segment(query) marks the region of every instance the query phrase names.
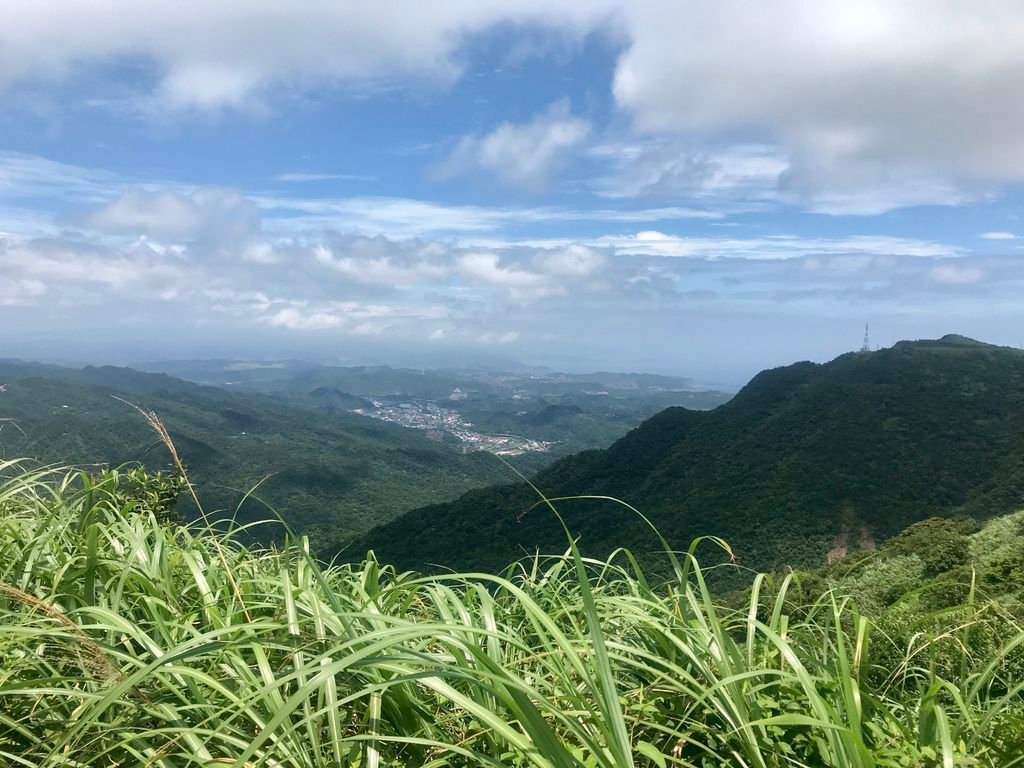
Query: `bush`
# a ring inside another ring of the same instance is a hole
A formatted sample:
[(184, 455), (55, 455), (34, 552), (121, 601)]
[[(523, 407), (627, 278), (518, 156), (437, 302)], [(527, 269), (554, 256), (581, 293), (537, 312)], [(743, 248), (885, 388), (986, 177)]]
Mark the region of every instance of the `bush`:
[[(333, 568), (312, 559), (306, 539), (274, 549), (248, 548), (221, 531), (164, 524), (153, 510), (140, 515), (139, 477), (19, 474), (13, 465), (0, 465), (10, 476), (0, 489), (0, 762), (25, 766), (286, 766), (290, 768), (397, 766), (616, 768), (627, 766), (884, 766), (997, 765), (1021, 735), (1018, 656), (1024, 645), (1024, 629), (1010, 617), (978, 608), (966, 630), (960, 617), (933, 616), (932, 641), (915, 640), (905, 653), (850, 601), (830, 591), (793, 611), (788, 608), (792, 577), (770, 580), (755, 578), (743, 605), (729, 609), (713, 597), (693, 554), (669, 558), (667, 583), (651, 583), (626, 552), (608, 561), (584, 560), (571, 542), (567, 555), (526, 559), (499, 576), (451, 574), (420, 578), (368, 560)], [(887, 597), (921, 563), (901, 555), (864, 589)], [(981, 651), (955, 653), (977, 641)]]

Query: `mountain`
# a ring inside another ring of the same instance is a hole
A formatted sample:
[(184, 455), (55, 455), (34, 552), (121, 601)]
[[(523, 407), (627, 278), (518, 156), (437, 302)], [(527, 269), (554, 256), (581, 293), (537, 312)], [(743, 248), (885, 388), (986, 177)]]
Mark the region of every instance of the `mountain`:
[[(454, 441), (431, 441), (422, 432), (347, 412), (347, 408), (363, 400), (331, 389), (315, 393), (322, 408), (298, 408), (271, 397), (196, 385), (170, 376), (107, 366), (76, 369), (8, 361), (0, 363), (0, 457), (33, 458), (45, 463), (141, 462), (153, 469), (169, 468), (170, 456), (141, 416), (124, 401), (155, 411), (164, 420), (207, 509), (234, 510), (246, 491), (263, 481), (256, 493), (299, 529), (319, 526), (318, 543), (346, 540), (412, 507), (454, 497), (468, 490), (510, 477), (508, 467), (486, 452), (463, 455)], [(262, 504), (249, 500), (238, 515), (242, 522), (273, 516)]]
[(194, 360), (143, 364), (145, 369), (236, 392), (268, 395), (299, 408), (355, 410), (402, 424), (454, 435), (473, 433), (492, 436), (513, 435), (518, 443), (544, 443), (543, 450), (527, 450), (513, 458), (520, 471), (536, 472), (556, 458), (590, 448), (605, 448), (629, 430), (666, 407), (713, 408), (729, 399), (730, 393), (709, 389), (688, 378), (650, 374), (603, 372), (576, 374), (544, 370), (499, 370), (491, 368), (419, 369), (378, 366), (332, 366), (292, 360), (266, 361)]
[(549, 425), (561, 419), (565, 419), (572, 420), (575, 416), (580, 416), (586, 413), (583, 408), (575, 404), (564, 405), (554, 404), (545, 404), (538, 411), (526, 415), (521, 419), (526, 423), (537, 425)]
[[(627, 501), (645, 514), (675, 549), (684, 549), (695, 536), (716, 535), (728, 540), (742, 565), (767, 570), (823, 564), (829, 552), (844, 552), (851, 542), (882, 541), (914, 522), (934, 516), (982, 518), (1024, 507), (1024, 352), (950, 335), (934, 341), (903, 342), (882, 351), (846, 354), (824, 365), (804, 362), (760, 373), (730, 401), (709, 412), (669, 407), (604, 450), (590, 450), (556, 461), (532, 479), (547, 496), (604, 495)], [(372, 548), (381, 560), (404, 568), (442, 566), (465, 570), (493, 570), (526, 553), (562, 547), (566, 538), (559, 522), (547, 508), (534, 506), (538, 497), (525, 483), (471, 491), (457, 500), (413, 510), (357, 540), (348, 551), (355, 557)], [(602, 557), (620, 546), (651, 554), (660, 546), (638, 515), (610, 501), (578, 500), (556, 503), (584, 552)]]

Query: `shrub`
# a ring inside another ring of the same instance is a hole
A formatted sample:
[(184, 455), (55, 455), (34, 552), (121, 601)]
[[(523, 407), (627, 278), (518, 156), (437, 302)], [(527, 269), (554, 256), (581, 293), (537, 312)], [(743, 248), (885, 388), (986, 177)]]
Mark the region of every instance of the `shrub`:
[[(330, 568), (316, 562), (301, 538), (276, 549), (248, 548), (227, 532), (168, 524), (124, 500), (137, 492), (134, 480), (26, 474), (7, 464), (8, 480), (0, 486), (0, 759), (21, 766), (268, 766), (293, 768), (397, 766), (491, 766), (495, 768), (622, 768), (626, 766), (876, 766), (993, 765), (1010, 753), (1021, 732), (1018, 671), (1008, 665), (1024, 645), (1023, 629), (1007, 616), (977, 612), (970, 630), (956, 617), (944, 630), (962, 649), (991, 620), (983, 655), (961, 652), (956, 673), (942, 678), (928, 657), (935, 642), (916, 642), (904, 653), (850, 601), (829, 591), (793, 612), (787, 607), (792, 576), (773, 581), (771, 600), (762, 600), (770, 581), (758, 575), (739, 608), (724, 607), (709, 591), (694, 552), (668, 557), (671, 579), (653, 584), (624, 550), (607, 561), (585, 560), (569, 538), (567, 554), (522, 560), (501, 575), (453, 574), (425, 577), (396, 571), (373, 560)], [(907, 555), (887, 572), (893, 585), (919, 566)], [(890, 587), (883, 578), (870, 589), (888, 596)]]

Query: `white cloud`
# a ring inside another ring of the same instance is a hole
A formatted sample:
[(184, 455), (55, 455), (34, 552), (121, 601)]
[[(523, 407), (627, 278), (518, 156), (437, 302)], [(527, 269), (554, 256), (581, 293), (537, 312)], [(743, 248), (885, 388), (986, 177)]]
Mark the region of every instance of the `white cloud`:
[(74, 2), (40, 3), (29, 0), (12, 0), (5, 4), (5, 17), (18, 23), (0, 26), (0, 84), (47, 78), (69, 78), (89, 65), (130, 59), (146, 61), (160, 75), (152, 97), (163, 108), (212, 110), (248, 106), (268, 92), (302, 90), (338, 83), (354, 85), (400, 80), (447, 85), (463, 70), (458, 53), (467, 36), (505, 20), (549, 26), (580, 34), (590, 29), (604, 12), (603, 3), (571, 1), (554, 6), (541, 0), (461, 0), (413, 5), (405, 2), (349, 3), (314, 0), (283, 9), (275, 0), (234, 1), (211, 3), (198, 0), (156, 0), (147, 3), (121, 2), (86, 4)]
[(0, 306), (20, 306), (33, 304), (41, 297), (47, 293), (47, 287), (43, 282), (37, 279), (17, 279), (8, 277), (0, 274)]
[(450, 271), (448, 266), (423, 258), (425, 249), (405, 247), (382, 238), (342, 238), (337, 246), (321, 244), (313, 248), (313, 254), (316, 261), (349, 278), (364, 283), (396, 286), (422, 283), (443, 278)]
[(568, 101), (562, 100), (554, 104), (545, 112), (524, 124), (504, 123), (485, 135), (463, 137), (449, 158), (436, 170), (439, 176), (446, 177), (474, 171), (484, 171), (493, 174), (504, 183), (517, 186), (536, 187), (543, 185), (555, 169), (566, 160), (569, 153), (583, 142), (590, 130), (590, 122), (571, 115)]
[[(176, 243), (192, 243), (202, 246), (207, 256), (237, 258), (250, 263), (267, 265), (281, 262), (282, 255), (276, 245), (264, 236), (260, 211), (255, 202), (234, 190), (206, 187), (187, 193), (165, 190), (129, 189), (115, 199), (83, 216), (80, 223), (102, 234), (152, 237)], [(155, 242), (154, 247), (163, 247), (161, 243)]]
[(259, 232), (261, 227), (259, 210), (255, 203), (237, 191), (211, 187), (198, 189), (188, 194), (165, 190), (130, 189), (117, 198), (90, 213), (83, 218), (83, 223), (96, 230), (114, 234), (145, 235), (176, 240), (243, 240)]
[(573, 244), (566, 247), (547, 251), (539, 251), (534, 261), (541, 271), (553, 276), (577, 278), (586, 277), (598, 272), (606, 265), (607, 258), (603, 252), (578, 244)]
[(789, 160), (776, 145), (748, 144), (695, 146), (686, 142), (661, 139), (598, 144), (590, 148), (589, 155), (612, 166), (614, 172), (596, 180), (595, 191), (602, 196), (613, 198), (685, 196), (690, 199), (724, 201), (773, 200), (778, 198), (780, 180), (790, 166)]
[(58, 239), (23, 239), (0, 236), (0, 275), (8, 288), (20, 287), (22, 304), (36, 304), (44, 296), (57, 296), (63, 301), (99, 303), (112, 297), (165, 300), (171, 291), (175, 296), (191, 294), (192, 283), (190, 271), (186, 266), (144, 245), (115, 250), (88, 243)]
[(482, 344), (491, 345), (500, 345), (509, 344), (517, 341), (519, 337), (519, 332), (510, 332), (500, 333), (488, 333), (480, 335), (477, 340)]
[(304, 198), (254, 195), (250, 197), (264, 212), (274, 214), (274, 225), (278, 230), (297, 231), (321, 228), (341, 229), (373, 235), (383, 232), (395, 237), (432, 236), (455, 233), (467, 234), (499, 231), (511, 225), (559, 222), (609, 222), (632, 223), (686, 220), (719, 220), (725, 215), (719, 211), (676, 206), (633, 209), (579, 209), (559, 207), (494, 207), (442, 204), (416, 199), (392, 197)]
[(291, 183), (301, 183), (340, 180), (347, 181), (364, 181), (369, 182), (378, 180), (378, 176), (355, 174), (317, 173), (282, 173), (274, 177), (276, 180)]
[(303, 331), (332, 329), (340, 326), (346, 321), (342, 316), (328, 312), (319, 311), (304, 313), (299, 309), (290, 307), (281, 309), (265, 318), (265, 322), (270, 326)]
[[(612, 84), (616, 102), (636, 128), (628, 143), (653, 147), (632, 169), (615, 166), (622, 188), (601, 184), (604, 194), (634, 195), (693, 189), (698, 195), (760, 193), (777, 186), (778, 195), (826, 213), (870, 214), (910, 205), (951, 205), (986, 197), (997, 185), (1024, 180), (1024, 111), (1017, 108), (1019, 84), (1024, 78), (1024, 7), (1016, 0), (819, 1), (695, 0), (576, 0), (555, 4), (534, 0), (456, 0), (429, 4), (307, 2), (283, 12), (274, 0), (208, 3), (197, 0), (91, 3), (10, 0), (3, 10), (18, 23), (0, 26), (0, 86), (36, 88), (47, 79), (72, 79), (96, 65), (107, 78), (119, 62), (143, 63), (132, 71), (155, 73), (144, 87), (152, 103), (173, 109), (243, 108), (340, 84), (355, 88), (452, 83), (465, 69), (466, 42), (496, 25), (555, 32), (572, 41), (599, 27), (610, 29), (622, 47)], [(485, 134), (466, 137), (451, 159), (452, 168), (485, 170), (510, 183), (534, 185), (583, 141), (589, 126), (562, 106), (525, 124), (507, 123)], [(297, 182), (328, 174), (293, 173), (280, 178)]]
[(987, 240), (1003, 241), (1008, 240), (1014, 240), (1018, 238), (1014, 233), (1003, 231), (989, 231), (991, 232), (986, 232), (980, 235), (980, 238)]
[(515, 268), (502, 265), (498, 255), (493, 253), (466, 253), (459, 258), (458, 263), (461, 273), (482, 282), (505, 287), (521, 289), (540, 288), (545, 282), (544, 276)]
[(204, 212), (198, 202), (171, 192), (151, 192), (143, 190), (133, 190), (86, 216), (83, 222), (95, 230), (121, 234), (144, 234), (175, 239), (191, 239), (197, 235), (204, 217)]
[(979, 269), (972, 267), (961, 267), (950, 265), (942, 265), (934, 268), (929, 272), (930, 278), (937, 283), (949, 285), (967, 285), (976, 283), (980, 281), (985, 274)]
[(947, 258), (962, 255), (959, 248), (937, 242), (885, 236), (855, 236), (844, 238), (810, 238), (785, 235), (781, 236), (746, 238), (710, 238), (674, 236), (656, 231), (642, 231), (632, 235), (603, 236), (591, 242), (595, 245), (614, 248), (616, 253), (623, 254), (710, 259), (733, 258), (778, 261), (814, 256), (845, 256), (862, 254), (872, 256), (895, 256), (929, 258)]
[(240, 251), (240, 258), (245, 261), (257, 264), (275, 264), (280, 262), (282, 258), (280, 254), (273, 244), (265, 240), (251, 240), (244, 244)]
[(760, 2), (748, 0), (666, 2), (641, 0), (622, 5), (631, 44), (618, 62), (614, 84), (615, 99), (632, 115), (639, 130), (656, 134), (676, 134), (704, 140), (738, 132), (763, 136), (781, 147), (792, 164), (783, 186), (816, 204), (818, 211), (871, 213), (903, 205), (959, 202), (984, 193), (988, 183), (1024, 179), (1024, 113), (1017, 108), (1019, 84), (1024, 78), (1024, 6), (1014, 0), (963, 3), (958, 0), (867, 0), (855, 4), (839, 0)]

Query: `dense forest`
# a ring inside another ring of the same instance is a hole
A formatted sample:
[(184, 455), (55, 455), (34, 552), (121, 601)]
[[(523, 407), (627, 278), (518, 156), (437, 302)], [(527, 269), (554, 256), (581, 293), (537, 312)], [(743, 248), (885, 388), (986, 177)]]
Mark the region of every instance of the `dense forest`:
[[(118, 465), (137, 461), (152, 469), (167, 469), (171, 457), (131, 403), (156, 412), (166, 424), (211, 515), (235, 517), (240, 523), (274, 518), (280, 513), (297, 530), (314, 526), (330, 531), (331, 541), (341, 542), (414, 506), (453, 497), (469, 489), (515, 476), (497, 458), (483, 452), (463, 455), (457, 444), (429, 440), (420, 432), (333, 408), (327, 411), (293, 407), (272, 397), (196, 385), (173, 377), (111, 367), (66, 368), (7, 362), (0, 364), (0, 447), (5, 457), (32, 458), (42, 463)], [(190, 518), (196, 513), (186, 505), (181, 514)], [(238, 507), (251, 489), (254, 494)]]
[[(934, 516), (982, 518), (1019, 509), (1024, 496), (1024, 352), (949, 335), (937, 341), (905, 342), (877, 352), (846, 354), (827, 364), (800, 363), (760, 373), (727, 404), (706, 413), (671, 407), (639, 426), (606, 450), (587, 451), (556, 462), (526, 482), (470, 492), (456, 501), (412, 511), (361, 538), (344, 554), (358, 559), (370, 548), (384, 561), (403, 567), (493, 570), (522, 555), (562, 547), (565, 530), (539, 497), (610, 496), (638, 507), (674, 548), (684, 548), (695, 536), (714, 535), (728, 539), (740, 564), (757, 570), (821, 564), (827, 555), (891, 537), (910, 524)], [(555, 503), (585, 553), (603, 558), (620, 546), (644, 554), (663, 548), (644, 520), (618, 502), (575, 499)]]

